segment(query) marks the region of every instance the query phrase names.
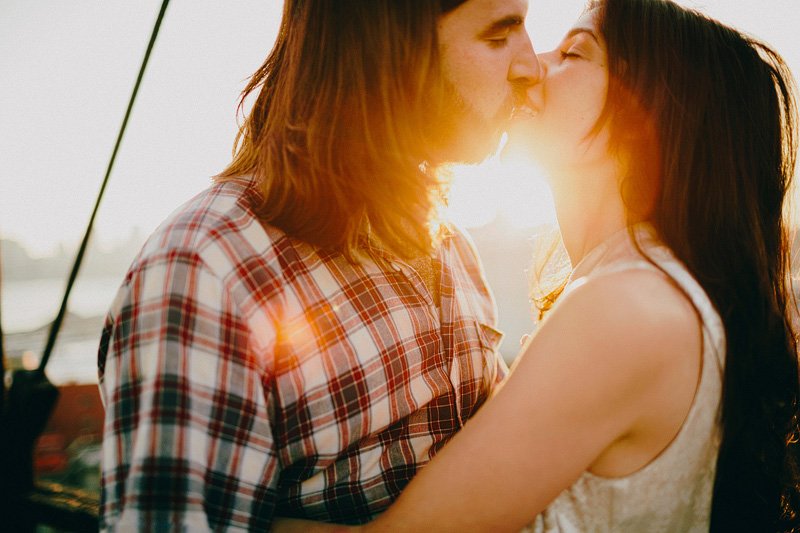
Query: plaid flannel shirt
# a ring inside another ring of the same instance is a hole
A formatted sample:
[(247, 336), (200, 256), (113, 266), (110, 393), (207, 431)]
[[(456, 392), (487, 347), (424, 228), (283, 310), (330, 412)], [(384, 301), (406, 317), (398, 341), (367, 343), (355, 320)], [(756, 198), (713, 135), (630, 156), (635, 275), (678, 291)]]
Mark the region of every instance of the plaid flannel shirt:
[(98, 358), (101, 392), (106, 410), (103, 447), (101, 528), (106, 529), (268, 530), (274, 516), (296, 516), (349, 523), (365, 521), (386, 508), (415, 474), (473, 414), (507, 370), (497, 351), (501, 335), (495, 330), (496, 310), (471, 243), (455, 229), (447, 232), (434, 260), (441, 284), (438, 308), (418, 273), (384, 251), (365, 243), (366, 260), (354, 265), (339, 254), (308, 245), (258, 221), (251, 208), (246, 184), (230, 182), (213, 186), (177, 210), (150, 238), (126, 275), (105, 323)]

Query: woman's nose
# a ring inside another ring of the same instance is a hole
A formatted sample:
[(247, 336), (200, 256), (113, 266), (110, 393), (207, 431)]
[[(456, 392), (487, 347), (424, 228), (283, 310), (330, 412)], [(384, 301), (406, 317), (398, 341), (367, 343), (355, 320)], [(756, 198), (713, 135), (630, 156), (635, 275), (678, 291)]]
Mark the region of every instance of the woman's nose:
[(543, 79), (546, 77), (548, 70), (559, 56), (560, 52), (557, 48), (548, 52), (541, 53), (537, 55), (537, 59), (539, 64), (540, 72), (540, 78)]

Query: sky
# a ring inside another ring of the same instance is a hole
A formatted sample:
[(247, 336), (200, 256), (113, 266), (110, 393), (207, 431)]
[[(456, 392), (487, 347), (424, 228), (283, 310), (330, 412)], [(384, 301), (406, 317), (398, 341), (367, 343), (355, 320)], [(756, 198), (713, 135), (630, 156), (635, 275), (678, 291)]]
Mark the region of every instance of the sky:
[[(161, 2), (156, 0), (1, 0), (0, 7), (0, 145), (2, 149), (2, 176), (0, 180), (0, 237), (18, 240), (35, 255), (51, 254), (61, 242), (76, 244), (82, 235), (114, 145), (142, 57)], [(102, 245), (127, 238), (136, 227), (143, 235), (151, 232), (173, 209), (210, 184), (210, 178), (228, 163), (237, 126), (236, 103), (248, 76), (262, 63), (274, 41), (282, 6), (281, 0), (173, 0), (169, 5), (96, 225), (96, 240)], [(531, 226), (553, 218), (546, 187), (526, 169), (488, 167), (460, 170), (453, 191), (453, 217), (465, 227), (488, 223), (500, 210), (516, 225)], [(797, 0), (708, 0), (683, 2), (766, 40), (785, 56), (795, 73), (800, 73), (800, 11)], [(532, 0), (527, 24), (537, 51), (551, 50), (579, 14), (585, 0)], [(487, 188), (488, 174), (495, 178), (504, 176)]]

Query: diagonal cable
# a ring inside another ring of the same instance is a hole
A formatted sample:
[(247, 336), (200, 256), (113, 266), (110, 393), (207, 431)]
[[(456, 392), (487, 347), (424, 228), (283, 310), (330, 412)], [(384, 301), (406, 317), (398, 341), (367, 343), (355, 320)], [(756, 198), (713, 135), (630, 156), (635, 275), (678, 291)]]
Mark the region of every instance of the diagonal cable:
[(114, 148), (92, 213), (70, 274), (62, 301), (57, 315), (51, 326), (45, 348), (37, 372), (42, 375), (50, 357), (66, 313), (69, 297), (78, 274), (89, 240), (97, 213), (103, 196), (133, 108), (136, 97), (162, 22), (169, 0), (163, 0), (157, 19), (150, 38), (145, 54)]

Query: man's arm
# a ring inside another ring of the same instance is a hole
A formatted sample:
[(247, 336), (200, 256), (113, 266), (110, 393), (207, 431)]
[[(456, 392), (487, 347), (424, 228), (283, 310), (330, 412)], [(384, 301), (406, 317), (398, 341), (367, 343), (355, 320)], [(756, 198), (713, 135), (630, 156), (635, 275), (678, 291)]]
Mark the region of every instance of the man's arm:
[(271, 407), (262, 385), (270, 378), (263, 362), (254, 361), (248, 349), (249, 330), (221, 280), (194, 253), (171, 250), (151, 257), (134, 269), (116, 298), (104, 330), (99, 353), (101, 391), (106, 408), (102, 465), (102, 499), (101, 522), (103, 529), (168, 530), (177, 529), (202, 530), (232, 527), (268, 529), (273, 514), (278, 471), (269, 414)]

